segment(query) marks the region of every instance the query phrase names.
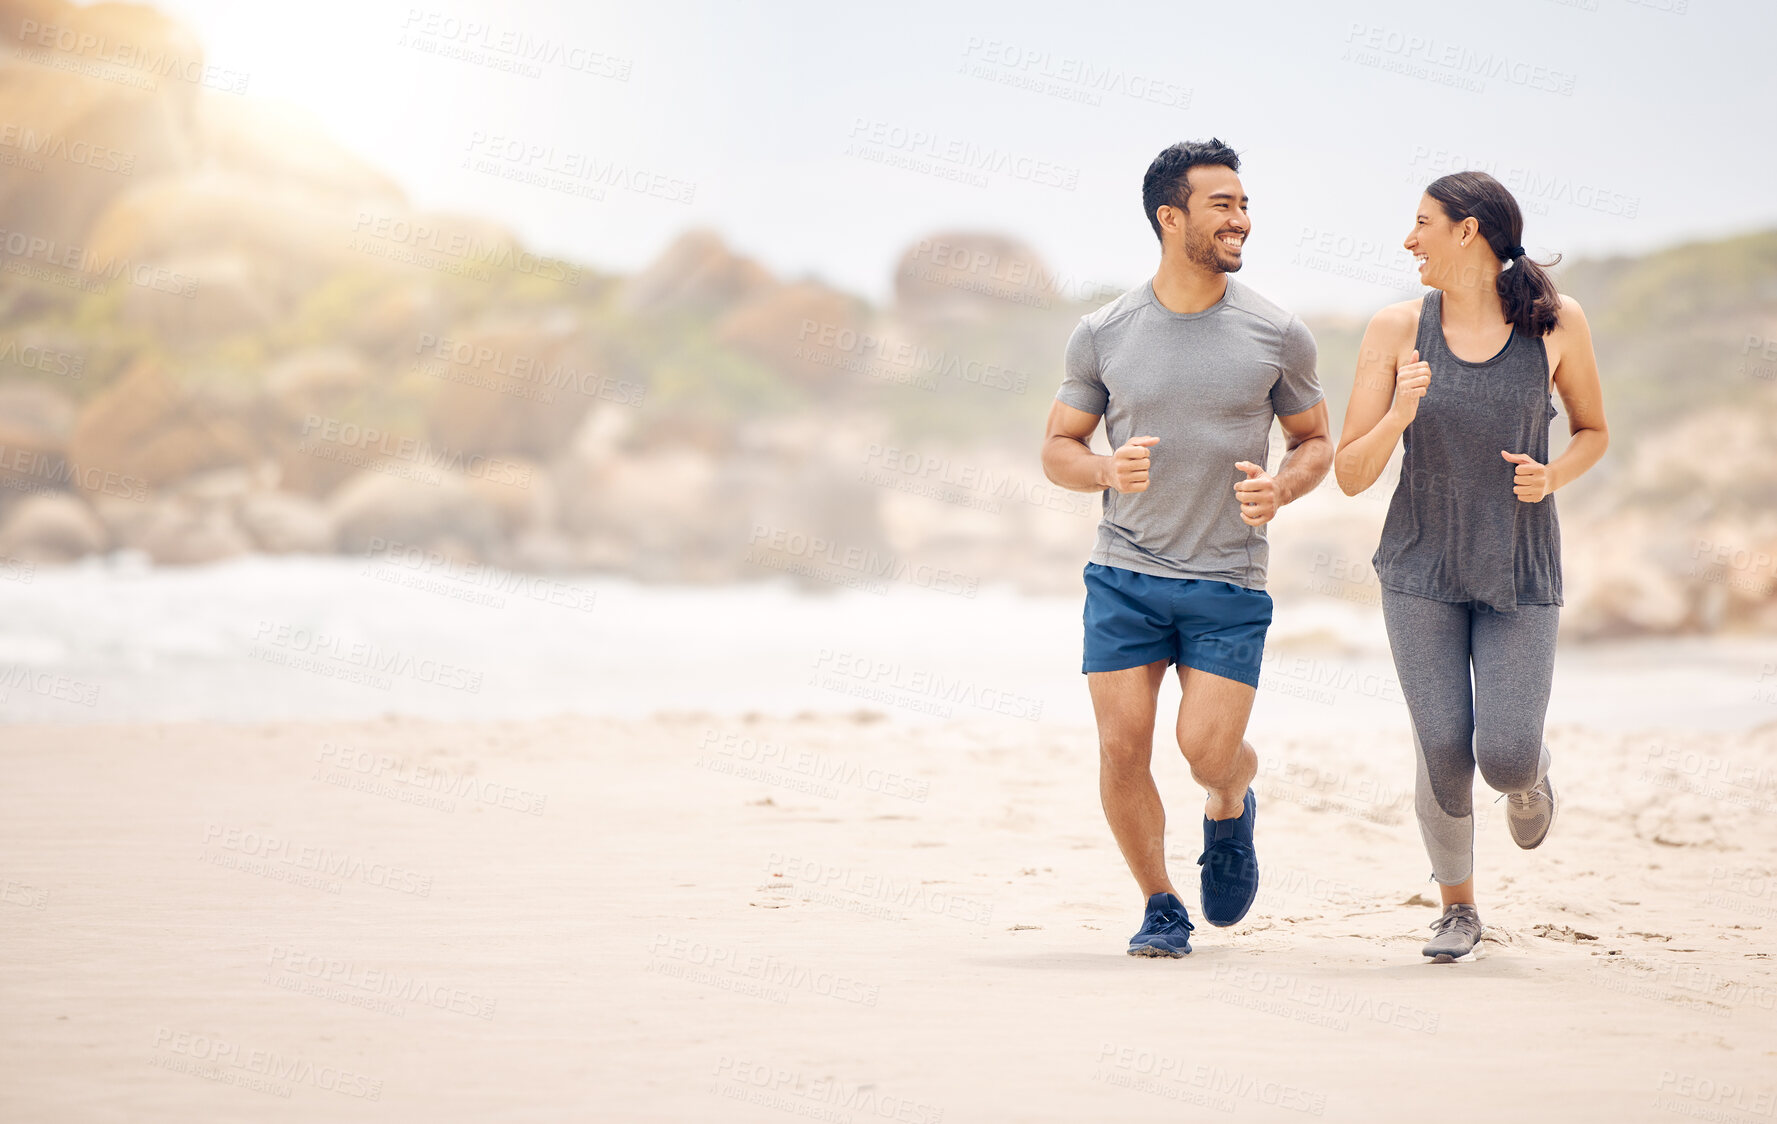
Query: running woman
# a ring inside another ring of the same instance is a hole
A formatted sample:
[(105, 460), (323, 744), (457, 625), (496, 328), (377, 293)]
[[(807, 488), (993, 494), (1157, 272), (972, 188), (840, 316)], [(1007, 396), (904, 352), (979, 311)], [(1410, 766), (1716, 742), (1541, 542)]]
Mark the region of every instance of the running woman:
[[(1200, 886), (1202, 914), (1212, 925), (1231, 926), (1246, 916), (1260, 883), (1254, 844), (1256, 753), (1245, 737), (1273, 604), (1266, 588), (1266, 527), (1281, 506), (1316, 487), (1329, 469), (1331, 441), (1312, 337), (1299, 319), (1227, 276), (1240, 269), (1251, 224), (1236, 153), (1219, 140), (1175, 144), (1155, 157), (1143, 180), (1143, 206), (1162, 249), (1158, 271), (1151, 280), (1083, 318), (1066, 347), (1065, 376), (1049, 415), (1041, 460), (1048, 480), (1074, 491), (1101, 491), (1103, 514), (1085, 580), (1083, 669), (1093, 701), (1100, 743), (1100, 796), (1113, 834), (1147, 904), (1143, 923), (1127, 948), (1130, 955), (1176, 957), (1189, 953), (1192, 922), (1167, 873), (1163, 842), (1165, 814), (1150, 768), (1159, 688), (1170, 665), (1176, 664), (1183, 695), (1176, 723), (1176, 739), (1196, 781), (1207, 790)], [(1289, 450), (1274, 478), (1266, 469), (1273, 417), (1281, 421)], [(1088, 444), (1102, 418), (1111, 455), (1094, 454)]]
[[(1534, 849), (1548, 836), (1558, 808), (1544, 733), (1562, 594), (1559, 529), (1552, 494), (1598, 463), (1608, 443), (1596, 362), (1585, 314), (1524, 251), (1522, 211), (1509, 191), (1486, 172), (1466, 171), (1439, 178), (1426, 189), (1404, 247), (1414, 255), (1428, 294), (1381, 309), (1367, 327), (1336, 459), (1336, 480), (1348, 496), (1373, 485), (1400, 440), (1406, 448), (1375, 557), (1385, 623), (1416, 746), (1416, 816), (1445, 909), (1423, 954), (1445, 964), (1472, 951), (1483, 932), (1474, 893), (1472, 787), (1477, 764), (1487, 785), (1506, 795), (1506, 826), (1519, 848)], [(1553, 462), (1547, 452), (1557, 390), (1568, 413), (1571, 440)]]

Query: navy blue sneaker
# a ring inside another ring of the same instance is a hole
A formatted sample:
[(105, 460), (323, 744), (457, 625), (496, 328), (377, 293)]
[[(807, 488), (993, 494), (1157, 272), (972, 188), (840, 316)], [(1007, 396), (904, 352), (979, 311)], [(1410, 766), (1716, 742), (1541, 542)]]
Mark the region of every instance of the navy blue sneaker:
[(1173, 894), (1161, 891), (1148, 898), (1143, 925), (1130, 942), (1128, 954), (1132, 956), (1159, 957), (1181, 957), (1190, 953), (1189, 933), (1194, 930), (1183, 903)]
[(1201, 868), (1201, 902), (1205, 918), (1213, 925), (1224, 927), (1236, 924), (1244, 918), (1255, 899), (1259, 883), (1259, 869), (1253, 844), (1256, 800), (1250, 787), (1245, 794), (1243, 812), (1239, 817), (1226, 820), (1204, 820), (1204, 851), (1198, 861)]

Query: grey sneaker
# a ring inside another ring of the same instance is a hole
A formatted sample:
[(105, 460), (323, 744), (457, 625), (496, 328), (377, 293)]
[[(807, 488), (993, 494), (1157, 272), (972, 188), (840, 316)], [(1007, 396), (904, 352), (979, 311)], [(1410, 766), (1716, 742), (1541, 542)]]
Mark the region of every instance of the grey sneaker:
[(1421, 949), (1425, 956), (1433, 958), (1433, 963), (1450, 963), (1472, 951), (1481, 937), (1482, 927), (1476, 907), (1470, 904), (1454, 904), (1447, 907), (1441, 918), (1430, 926), (1435, 932), (1434, 938)]
[(1530, 792), (1521, 794), (1507, 794), (1507, 822), (1512, 839), (1521, 849), (1534, 849), (1542, 843), (1552, 828), (1557, 808), (1556, 792), (1546, 774)]

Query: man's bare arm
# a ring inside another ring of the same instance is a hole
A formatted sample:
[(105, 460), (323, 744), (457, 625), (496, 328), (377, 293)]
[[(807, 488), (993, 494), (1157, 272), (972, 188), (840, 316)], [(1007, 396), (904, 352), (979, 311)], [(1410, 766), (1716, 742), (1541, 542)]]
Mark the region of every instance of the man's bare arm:
[(1331, 466), (1333, 453), (1328, 409), (1324, 399), (1304, 412), (1278, 418), (1288, 443), (1288, 449), (1275, 476), (1282, 494), (1281, 503), (1289, 503), (1317, 487), (1325, 477)]
[(1278, 417), (1289, 447), (1274, 477), (1261, 466), (1247, 461), (1236, 462), (1235, 468), (1246, 473), (1246, 478), (1234, 484), (1235, 496), (1240, 505), (1242, 520), (1250, 526), (1259, 526), (1271, 521), (1279, 508), (1313, 489), (1325, 476), (1332, 459), (1328, 413), (1324, 399), (1308, 409), (1293, 415)]
[(1098, 491), (1108, 487), (1124, 493), (1145, 491), (1148, 485), (1149, 458), (1148, 451), (1159, 439), (1149, 436), (1135, 438), (1108, 456), (1091, 452), (1088, 443), (1101, 420), (1100, 416), (1055, 401), (1050, 411), (1041, 458), (1046, 477), (1058, 486), (1075, 491)]

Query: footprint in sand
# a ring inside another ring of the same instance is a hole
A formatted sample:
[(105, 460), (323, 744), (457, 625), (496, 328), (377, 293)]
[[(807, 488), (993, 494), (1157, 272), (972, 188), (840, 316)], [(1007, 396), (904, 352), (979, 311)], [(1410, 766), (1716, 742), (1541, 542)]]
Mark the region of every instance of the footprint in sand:
[(1600, 939), (1595, 935), (1575, 930), (1568, 926), (1556, 926), (1545, 922), (1532, 926), (1531, 931), (1533, 935), (1547, 939), (1576, 943), (1587, 941), (1595, 941)]

